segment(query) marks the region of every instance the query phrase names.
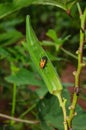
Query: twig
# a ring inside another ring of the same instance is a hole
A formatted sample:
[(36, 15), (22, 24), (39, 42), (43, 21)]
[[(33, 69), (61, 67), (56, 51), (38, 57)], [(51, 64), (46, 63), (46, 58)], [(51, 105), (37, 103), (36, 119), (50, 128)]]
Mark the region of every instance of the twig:
[(78, 59), (77, 56), (68, 51), (62, 47), (61, 46), (61, 50), (64, 52), (68, 55), (77, 60)]
[[(13, 84), (13, 94), (12, 103), (12, 107), (11, 116), (13, 117), (15, 114), (16, 102), (16, 84)], [(11, 123), (12, 126), (14, 124), (14, 120), (11, 120), (10, 124)]]
[[(12, 102), (12, 106), (11, 115), (13, 118), (15, 114), (16, 102), (16, 98), (17, 88), (15, 87), (17, 87), (15, 83), (13, 85), (13, 91)], [(14, 74), (15, 73), (15, 69), (13, 68), (16, 68), (14, 64), (13, 63), (12, 61), (11, 63), (11, 73)], [(14, 124), (14, 120), (11, 120), (10, 124), (13, 125)]]
[(38, 124), (40, 122), (38, 121), (25, 120), (13, 117), (0, 113), (0, 117), (6, 118), (10, 120), (14, 120), (15, 122), (19, 122), (31, 124)]
[(64, 130), (68, 130), (67, 117), (66, 112), (67, 114), (66, 110), (66, 106), (65, 108), (66, 103), (66, 99), (63, 99), (61, 95), (61, 92), (60, 94), (56, 94), (57, 99), (58, 98), (60, 105), (61, 109), (62, 108), (64, 119)]
[(82, 15), (82, 11), (80, 7), (79, 3), (77, 3), (77, 7), (79, 12), (80, 17)]
[[(68, 55), (77, 60), (78, 60), (78, 57), (67, 50), (62, 47), (61, 46), (61, 50)], [(82, 57), (84, 62), (86, 61), (86, 58), (84, 57)]]
[(20, 115), (20, 118), (22, 118), (27, 114), (34, 108), (36, 107), (36, 104), (34, 104), (29, 108), (25, 111), (25, 112)]

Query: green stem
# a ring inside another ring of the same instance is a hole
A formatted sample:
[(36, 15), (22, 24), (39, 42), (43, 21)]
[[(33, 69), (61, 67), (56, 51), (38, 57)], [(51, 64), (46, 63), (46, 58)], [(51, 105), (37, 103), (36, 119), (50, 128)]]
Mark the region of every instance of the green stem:
[[(12, 103), (12, 107), (11, 116), (13, 117), (15, 113), (16, 101), (16, 85), (14, 83), (13, 88), (13, 94)], [(13, 125), (15, 121), (13, 120), (11, 120), (11, 125)]]
[(78, 2), (77, 5), (77, 6), (79, 13), (80, 17), (82, 15), (82, 11), (80, 6)]
[(36, 104), (33, 104), (32, 106), (19, 116), (21, 117), (19, 118), (22, 118), (27, 114), (34, 108), (36, 107)]
[(64, 117), (64, 130), (68, 130), (67, 119), (67, 117), (66, 112), (67, 114), (66, 109), (65, 105), (66, 103), (66, 99), (62, 99), (61, 93), (58, 94), (57, 92), (56, 97), (58, 98), (60, 105), (60, 106), (62, 109)]
[(77, 56), (66, 50), (62, 47), (61, 46), (61, 50), (67, 54), (68, 55), (72, 57), (77, 60)]
[[(85, 35), (81, 29), (80, 32), (80, 45), (78, 51), (78, 63), (76, 72), (74, 73), (75, 77), (75, 88), (78, 90), (80, 87), (80, 76), (82, 68), (84, 64), (83, 63), (83, 56), (82, 58), (83, 54), (83, 50), (84, 42)], [(76, 93), (75, 91), (73, 97), (73, 98), (70, 108), (70, 112), (68, 120), (69, 129), (70, 128), (72, 127), (72, 121), (74, 117), (75, 110), (78, 98), (77, 94)], [(84, 31), (85, 30), (85, 26), (86, 14), (86, 10), (85, 8), (83, 15), (81, 9), (78, 3), (78, 8), (80, 16), (81, 23), (81, 27)]]
[(0, 113), (0, 117), (5, 118), (10, 120), (14, 120), (16, 122), (26, 123), (31, 124), (36, 124), (41, 123), (37, 120), (33, 120), (35, 121), (31, 120), (27, 120), (23, 119), (25, 120), (22, 119), (13, 117)]

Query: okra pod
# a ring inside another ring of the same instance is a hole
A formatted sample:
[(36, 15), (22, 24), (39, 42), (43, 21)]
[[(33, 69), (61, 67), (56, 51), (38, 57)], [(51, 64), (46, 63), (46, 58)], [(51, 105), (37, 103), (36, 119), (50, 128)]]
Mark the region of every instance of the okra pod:
[(48, 56), (45, 51), (41, 46), (40, 43), (37, 38), (30, 24), (30, 18), (28, 15), (26, 18), (26, 39), (27, 43), (26, 41), (28, 52), (29, 50), (29, 53), (34, 64), (40, 74), (46, 85), (50, 93), (56, 95), (54, 94), (60, 93), (62, 89), (62, 85), (60, 79), (53, 66)]

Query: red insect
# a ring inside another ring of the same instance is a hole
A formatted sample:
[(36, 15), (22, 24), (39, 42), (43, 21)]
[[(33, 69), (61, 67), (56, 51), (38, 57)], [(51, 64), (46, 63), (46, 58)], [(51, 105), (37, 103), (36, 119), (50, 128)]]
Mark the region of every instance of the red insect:
[(45, 56), (44, 55), (41, 59), (40, 64), (40, 68), (44, 69), (46, 65), (47, 61), (47, 57)]

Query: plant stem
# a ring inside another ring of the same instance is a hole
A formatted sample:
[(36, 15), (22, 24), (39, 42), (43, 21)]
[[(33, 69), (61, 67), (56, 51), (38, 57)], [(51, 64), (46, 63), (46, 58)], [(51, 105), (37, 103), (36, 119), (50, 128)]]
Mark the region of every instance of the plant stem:
[[(13, 94), (12, 105), (12, 109), (11, 116), (13, 117), (15, 113), (16, 101), (16, 85), (14, 83), (13, 88)], [(11, 120), (11, 125), (13, 125), (15, 121), (13, 120)]]
[(25, 112), (20, 115), (20, 118), (22, 118), (34, 108), (36, 107), (36, 104), (34, 104), (29, 108), (25, 111)]
[(77, 6), (79, 13), (80, 17), (82, 15), (82, 11), (80, 6), (78, 2), (77, 5)]
[(56, 96), (58, 99), (63, 112), (64, 118), (64, 130), (68, 130), (67, 120), (66, 109), (65, 105), (66, 103), (66, 99), (62, 99), (61, 93), (58, 94), (57, 92)]
[[(17, 90), (16, 86), (17, 87), (15, 83), (13, 85), (13, 92), (12, 101), (12, 105), (11, 116), (14, 117), (16, 105), (16, 90), (17, 92), (16, 88)], [(11, 62), (11, 73), (14, 74), (15, 74), (16, 71), (18, 71), (18, 67), (17, 69), (13, 62)], [(14, 120), (11, 120), (10, 124), (12, 125), (16, 122)]]
[[(80, 45), (78, 51), (77, 50), (78, 56), (78, 63), (76, 72), (74, 73), (75, 77), (75, 90), (76, 90), (79, 91), (80, 85), (80, 76), (82, 68), (84, 65), (83, 60), (83, 56), (82, 58), (83, 54), (83, 48), (84, 44), (85, 32), (84, 34), (82, 30), (80, 30)], [(69, 128), (72, 128), (72, 119), (74, 118), (75, 110), (78, 98), (78, 96), (76, 92), (77, 91), (74, 91), (74, 93), (72, 101), (70, 108), (70, 112), (68, 120), (68, 124)], [(78, 3), (77, 7), (78, 5), (78, 9), (80, 16), (81, 23), (81, 27), (84, 31), (85, 30), (85, 26), (86, 14), (86, 10), (85, 8), (83, 15), (81, 9)]]
[(62, 47), (61, 46), (61, 50), (67, 54), (68, 55), (72, 57), (77, 60), (77, 56), (68, 51)]
[(13, 117), (0, 113), (0, 117), (5, 118), (11, 120), (13, 120), (15, 122), (19, 122), (31, 124), (36, 124), (40, 122), (37, 120), (31, 121), (33, 120), (27, 120), (23, 119), (25, 120), (22, 119)]

